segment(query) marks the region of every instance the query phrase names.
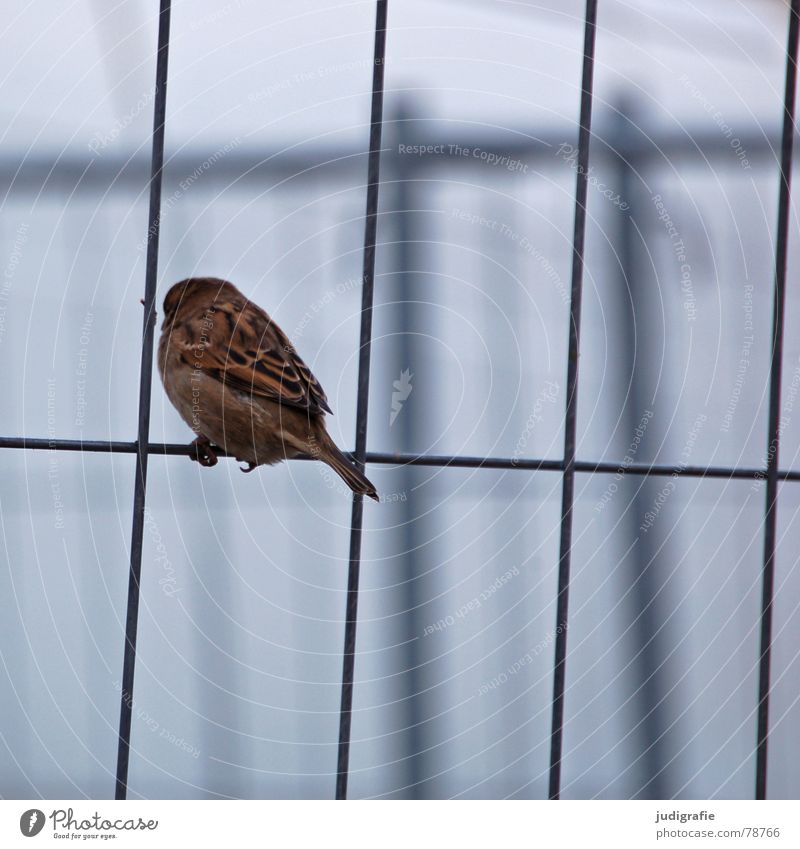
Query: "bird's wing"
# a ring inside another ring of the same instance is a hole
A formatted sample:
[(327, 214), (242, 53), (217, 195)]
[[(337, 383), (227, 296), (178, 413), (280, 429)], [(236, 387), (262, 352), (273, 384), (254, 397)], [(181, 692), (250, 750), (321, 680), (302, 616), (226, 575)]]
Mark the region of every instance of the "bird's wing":
[(317, 414), (331, 411), (324, 391), (310, 369), (295, 351), (288, 338), (263, 310), (249, 302), (241, 309), (231, 303), (215, 304), (213, 312), (207, 313), (199, 339), (175, 333), (171, 343), (180, 346), (186, 362), (229, 387), (253, 396), (266, 398), (288, 406), (299, 408)]

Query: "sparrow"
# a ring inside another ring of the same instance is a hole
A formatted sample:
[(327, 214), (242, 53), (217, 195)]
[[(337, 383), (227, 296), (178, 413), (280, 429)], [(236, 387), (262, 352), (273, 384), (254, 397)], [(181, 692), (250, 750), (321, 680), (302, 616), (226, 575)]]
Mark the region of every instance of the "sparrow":
[(206, 467), (217, 464), (216, 446), (248, 465), (241, 470), (248, 472), (263, 464), (269, 465), (304, 454), (328, 464), (354, 492), (379, 500), (375, 487), (341, 452), (326, 430), (325, 413), (332, 413), (322, 387), (284, 333), (263, 309), (248, 299), (232, 283), (216, 278), (189, 278), (175, 284), (168, 290), (163, 303), (164, 317), (158, 351), (158, 368), (168, 398), (196, 435), (194, 459)]

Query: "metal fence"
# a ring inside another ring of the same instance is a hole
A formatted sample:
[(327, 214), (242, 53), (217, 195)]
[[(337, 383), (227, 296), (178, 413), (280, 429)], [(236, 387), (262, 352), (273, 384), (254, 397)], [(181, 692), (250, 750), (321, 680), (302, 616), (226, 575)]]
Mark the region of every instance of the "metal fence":
[[(586, 7), (572, 242), (572, 269), (563, 457), (557, 460), (525, 457), (450, 456), (369, 452), (367, 434), (373, 301), (378, 223), (378, 200), (383, 119), (383, 79), (387, 26), (387, 1), (377, 0), (371, 124), (369, 146), (355, 445), (353, 459), (362, 467), (370, 463), (451, 468), (558, 472), (563, 476), (561, 510), (549, 781), (549, 797), (558, 799), (561, 789), (571, 559), (576, 474), (617, 474), (619, 463), (579, 460), (576, 455), (581, 304), (586, 226), (597, 2), (588, 0)], [(150, 401), (164, 148), (170, 13), (170, 0), (161, 0), (152, 159), (149, 182), (150, 192), (137, 439), (132, 441), (41, 439), (18, 436), (0, 438), (0, 447), (136, 454), (136, 468), (116, 781), (116, 798), (126, 798), (127, 792), (148, 458), (155, 454), (186, 456), (191, 446), (150, 443)], [(792, 157), (800, 0), (792, 0), (789, 20), (774, 279), (768, 435), (765, 467), (681, 465), (680, 474), (688, 478), (734, 480), (766, 480), (757, 722), (755, 796), (766, 799), (769, 729), (770, 666), (775, 575), (776, 526), (779, 482), (800, 480), (800, 471), (782, 470), (778, 462), (781, 433), (781, 374), (783, 354)], [(363, 497), (354, 495), (352, 508), (342, 678), (336, 797), (347, 797), (355, 667), (363, 513)], [(632, 136), (617, 148), (593, 150), (593, 155), (613, 164), (621, 186), (643, 161), (664, 157), (706, 155), (720, 140), (706, 139), (693, 150), (684, 138), (661, 139), (651, 146)], [(645, 477), (672, 476), (676, 466), (633, 462), (626, 466), (626, 474)], [(262, 176), (274, 180), (277, 166), (259, 161), (244, 164), (233, 157), (219, 166), (241, 173), (264, 168)], [(524, 140), (518, 143), (528, 156), (553, 149), (554, 140)], [(770, 139), (752, 136), (745, 145), (753, 155), (771, 155)], [(14, 174), (17, 183), (41, 184), (42, 174), (34, 167)], [(93, 179), (102, 178), (102, 164), (80, 176), (85, 185)], [(401, 188), (409, 173), (399, 166), (392, 175)], [(133, 167), (125, 178), (134, 182), (142, 177)], [(283, 165), (291, 174), (297, 164), (284, 160)], [(398, 127), (408, 120), (401, 115), (393, 121)], [(506, 143), (502, 155), (515, 153)], [(341, 152), (329, 156), (328, 161), (341, 159)], [(493, 141), (487, 140), (482, 147), (491, 149)], [(168, 163), (180, 170), (180, 160)]]

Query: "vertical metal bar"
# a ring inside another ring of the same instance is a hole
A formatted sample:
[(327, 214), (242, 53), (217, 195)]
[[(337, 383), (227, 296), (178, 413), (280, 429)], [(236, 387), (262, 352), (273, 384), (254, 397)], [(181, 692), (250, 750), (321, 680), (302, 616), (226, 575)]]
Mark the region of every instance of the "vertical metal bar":
[(779, 450), (781, 422), (780, 409), (783, 343), (792, 157), (795, 120), (795, 101), (797, 70), (800, 0), (791, 0), (788, 34), (781, 158), (781, 171), (775, 265), (771, 363), (764, 546), (759, 675), (759, 696), (757, 726), (756, 799), (766, 799), (768, 758), (767, 760), (773, 599), (774, 586)]
[(149, 433), (154, 331), (156, 319), (155, 306), (164, 143), (167, 77), (171, 0), (160, 0), (152, 154), (150, 186), (149, 215), (139, 396), (139, 410), (135, 482), (126, 624), (126, 640), (124, 650), (115, 799), (126, 799), (127, 790), (137, 633)]
[(578, 150), (578, 170), (576, 185), (568, 360), (564, 461), (557, 605), (549, 787), (549, 798), (559, 799), (562, 750), (568, 607), (568, 597), (570, 573), (576, 444), (578, 370), (582, 285), (583, 281), (589, 148), (591, 127), (597, 0), (587, 0), (586, 4)]
[[(371, 111), (363, 271), (355, 456), (356, 465), (363, 471), (366, 457), (369, 382), (377, 225), (380, 154), (383, 120), (383, 100), (387, 11), (387, 0), (377, 0)], [(352, 511), (347, 593), (336, 789), (336, 799), (343, 799), (347, 796), (352, 710), (359, 580), (363, 516), (363, 496), (354, 493)]]

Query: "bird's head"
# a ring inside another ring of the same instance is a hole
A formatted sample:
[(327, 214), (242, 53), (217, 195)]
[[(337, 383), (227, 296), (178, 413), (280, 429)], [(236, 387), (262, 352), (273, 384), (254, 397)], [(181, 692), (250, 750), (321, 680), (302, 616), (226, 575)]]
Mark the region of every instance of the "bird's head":
[(218, 278), (188, 278), (173, 285), (166, 294), (163, 304), (163, 319), (162, 329), (172, 326), (180, 314), (191, 314), (197, 311), (204, 312), (214, 306), (215, 302), (223, 300), (236, 303), (240, 301), (244, 303), (246, 299), (233, 284)]

